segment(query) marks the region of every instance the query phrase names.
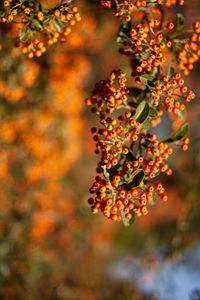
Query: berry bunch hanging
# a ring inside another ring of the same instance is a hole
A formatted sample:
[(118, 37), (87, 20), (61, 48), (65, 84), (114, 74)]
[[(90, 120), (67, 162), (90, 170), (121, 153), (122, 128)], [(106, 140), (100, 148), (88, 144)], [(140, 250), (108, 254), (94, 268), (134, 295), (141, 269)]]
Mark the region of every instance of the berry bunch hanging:
[[(94, 152), (101, 156), (97, 168), (97, 175), (90, 189), (91, 196), (88, 200), (94, 215), (100, 211), (110, 220), (123, 221), (126, 226), (134, 222), (135, 218), (148, 214), (149, 206), (155, 203), (158, 199), (167, 200), (164, 188), (158, 178), (163, 172), (170, 176), (173, 172), (166, 161), (173, 152), (173, 143), (179, 145), (184, 152), (188, 149), (189, 139), (187, 135), (190, 126), (185, 121), (186, 103), (192, 101), (195, 97), (194, 93), (186, 87), (181, 71), (185, 76), (192, 68), (194, 62), (199, 58), (199, 22), (193, 24), (194, 33), (190, 36), (184, 31), (184, 17), (178, 13), (175, 20), (167, 22), (166, 9), (172, 5), (177, 4), (183, 5), (185, 1), (166, 1), (162, 0), (148, 1), (133, 0), (109, 1), (100, 1), (102, 7), (112, 9), (115, 16), (119, 17), (122, 21), (117, 40), (121, 45), (119, 53), (130, 58), (132, 68), (131, 73), (134, 83), (132, 87), (127, 86), (127, 75), (121, 70), (113, 71), (108, 78), (97, 83), (91, 96), (86, 101), (86, 105), (91, 106), (91, 112), (97, 115), (99, 119), (99, 127), (91, 129), (96, 147)], [(160, 140), (152, 132), (151, 128), (158, 125), (164, 115), (171, 117), (171, 113), (176, 118), (181, 120), (181, 126), (166, 139)], [(180, 44), (184, 46), (180, 50)]]

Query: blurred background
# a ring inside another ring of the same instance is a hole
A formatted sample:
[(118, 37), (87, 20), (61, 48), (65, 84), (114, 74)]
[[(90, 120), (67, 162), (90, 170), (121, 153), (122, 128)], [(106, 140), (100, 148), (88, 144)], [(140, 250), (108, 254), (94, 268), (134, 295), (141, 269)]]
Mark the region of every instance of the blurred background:
[[(89, 195), (88, 190), (94, 178), (97, 158), (93, 152), (94, 145), (90, 131), (90, 127), (95, 125), (96, 119), (84, 106), (84, 99), (89, 96), (96, 82), (107, 77), (112, 70), (121, 68), (130, 75), (130, 67), (128, 59), (119, 55), (116, 38), (120, 22), (110, 12), (100, 8), (99, 1), (77, 1), (83, 19), (73, 30), (66, 43), (53, 45), (41, 58), (34, 60), (27, 60), (13, 44), (16, 27), (10, 32), (0, 29), (0, 41), (2, 48), (0, 55), (0, 114), (1, 118), (0, 139), (0, 299), (39, 300), (50, 299), (83, 300), (141, 300), (145, 299), (166, 300), (200, 300), (200, 201), (199, 197), (200, 181), (200, 91), (199, 86), (200, 64), (196, 64), (194, 69), (186, 80), (188, 85), (197, 93), (196, 101), (190, 105), (188, 118), (191, 125), (190, 137), (191, 141), (189, 152), (184, 153), (177, 151), (169, 163), (174, 171), (173, 175), (162, 179), (170, 199), (165, 203), (157, 203), (151, 210), (148, 216), (138, 219), (134, 225), (128, 228), (114, 222), (110, 222), (101, 215), (95, 216), (91, 214), (87, 199)], [(187, 15), (186, 22), (189, 27), (199, 17), (200, 5), (199, 0), (187, 1), (182, 11)], [(57, 1), (46, 1), (50, 6)]]

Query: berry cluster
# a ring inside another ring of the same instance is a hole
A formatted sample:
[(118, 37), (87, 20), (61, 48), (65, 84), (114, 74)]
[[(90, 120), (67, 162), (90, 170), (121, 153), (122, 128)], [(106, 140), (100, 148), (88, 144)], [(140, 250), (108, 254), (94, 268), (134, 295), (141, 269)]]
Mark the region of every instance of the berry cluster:
[(182, 143), (181, 148), (183, 151), (187, 151), (188, 150), (188, 146), (190, 141), (188, 137), (187, 137), (183, 139)]
[(17, 33), (17, 37), (20, 41), (15, 44), (21, 46), (22, 53), (25, 53), (30, 59), (34, 56), (38, 57), (42, 55), (46, 50), (46, 45), (51, 45), (59, 41), (64, 42), (71, 31), (71, 29), (75, 24), (81, 20), (80, 15), (76, 6), (72, 6), (67, 3), (67, 1), (63, 1), (59, 4), (53, 8), (49, 9), (43, 7), (39, 1), (12, 0), (8, 1), (2, 1), (2, 4), (0, 4), (0, 23), (9, 23), (11, 25), (16, 26)]
[(95, 89), (92, 94), (91, 98), (90, 98), (86, 100), (86, 104), (88, 105), (93, 104), (92, 111), (94, 113), (98, 112), (100, 116), (100, 117), (103, 121), (108, 113), (109, 114), (123, 105), (126, 105), (127, 101), (127, 90), (125, 85), (126, 79), (125, 74), (120, 70), (117, 71), (113, 71), (110, 75), (108, 79), (108, 80), (101, 81), (97, 83)]
[[(127, 88), (126, 83), (126, 74), (120, 70), (112, 72), (107, 80), (100, 81), (95, 87), (90, 98), (86, 99), (86, 104), (91, 106), (91, 112), (98, 115), (100, 127), (91, 129), (96, 146), (95, 153), (100, 155), (100, 160), (97, 167), (97, 175), (89, 192), (93, 195), (88, 201), (94, 214), (101, 210), (108, 219), (119, 221), (123, 220), (124, 224), (131, 224), (136, 216), (147, 215), (148, 207), (158, 199), (168, 200), (164, 189), (161, 183), (154, 180), (162, 173), (173, 174), (166, 161), (173, 151), (169, 144), (174, 142), (180, 145), (183, 151), (188, 150), (189, 138), (185, 137), (188, 130), (188, 124), (180, 121), (180, 128), (164, 141), (159, 141), (155, 135), (151, 133), (150, 128), (157, 125), (164, 113), (173, 113), (177, 118), (181, 118), (185, 109), (184, 102), (189, 102), (195, 98), (194, 93), (187, 88), (183, 78), (180, 73), (174, 70), (174, 64), (168, 64), (169, 53), (174, 50), (173, 36), (177, 29), (177, 24), (170, 22), (166, 23), (163, 19), (162, 9), (155, 4), (169, 6), (176, 3), (176, 1), (123, 1), (117, 1), (115, 7), (111, 1), (101, 1), (102, 6), (113, 9), (116, 16), (124, 16), (128, 12), (129, 18), (124, 19), (120, 29), (118, 41), (123, 45), (118, 52), (131, 58), (132, 70), (131, 74), (134, 78), (135, 86)], [(132, 10), (142, 7), (142, 15), (138, 15), (141, 19), (134, 20)], [(192, 39), (198, 39), (198, 23), (194, 23), (195, 35)], [(178, 2), (183, 5), (183, 0)]]
[[(152, 200), (153, 194), (147, 192), (150, 188), (155, 194), (154, 187), (147, 186), (146, 181), (155, 177), (161, 172), (166, 172), (170, 175), (171, 171), (168, 166), (164, 162), (172, 152), (172, 149), (167, 146), (167, 144), (158, 142), (155, 135), (145, 134), (141, 124), (137, 119), (137, 110), (128, 105), (128, 90), (125, 86), (125, 74), (121, 71), (113, 71), (107, 80), (99, 82), (96, 86), (92, 94), (91, 98), (86, 100), (86, 104), (92, 106), (91, 111), (98, 114), (103, 128), (92, 128), (93, 138), (96, 143), (96, 153), (101, 153), (101, 159), (97, 168), (97, 173), (102, 173), (103, 169), (104, 178), (97, 176), (95, 181), (90, 190), (91, 193), (95, 193), (96, 197), (88, 199), (92, 207), (92, 211), (96, 214), (100, 208), (103, 211), (104, 215), (113, 220), (121, 220), (121, 214), (118, 213), (122, 210), (125, 214), (125, 219), (130, 219), (131, 214), (130, 211), (134, 212), (136, 215), (147, 214), (146, 199)], [(141, 151), (134, 156), (132, 149), (138, 140), (140, 144)], [(137, 179), (140, 189), (136, 189), (132, 183), (133, 179)], [(116, 111), (121, 112), (122, 108), (126, 110), (125, 113), (116, 115)], [(115, 119), (107, 115), (115, 111)], [(160, 189), (158, 194), (163, 196), (164, 189)], [(146, 149), (144, 144), (149, 144)]]
[(193, 34), (182, 43), (178, 40), (175, 44), (175, 51), (177, 48), (177, 56), (179, 64), (180, 69), (183, 71), (184, 75), (188, 75), (191, 70), (193, 69), (194, 65), (195, 62), (199, 60), (200, 54), (200, 22), (195, 22), (193, 25)]
[[(135, 64), (135, 68), (132, 72), (132, 76), (136, 77), (136, 81), (141, 82), (141, 77), (146, 78), (151, 78), (152, 75), (153, 82), (149, 88), (150, 90), (150, 95), (153, 100), (153, 105), (157, 106), (163, 103), (167, 112), (173, 112), (177, 113), (179, 110), (184, 111), (185, 107), (181, 100), (184, 100), (189, 103), (195, 96), (193, 92), (188, 90), (180, 73), (176, 72), (171, 68), (168, 75), (163, 75), (162, 65), (167, 61), (167, 54), (166, 49), (171, 48), (172, 42), (168, 38), (168, 34), (174, 28), (174, 24), (171, 22), (167, 23), (165, 31), (160, 30), (160, 21), (151, 19), (149, 21), (132, 27), (129, 33), (128, 33), (126, 41), (123, 42), (123, 48), (119, 49), (120, 53), (131, 57)], [(157, 72), (153, 78), (152, 74), (155, 70)]]
[[(90, 98), (85, 100), (87, 105), (92, 106), (91, 111), (99, 116), (101, 128), (92, 128), (93, 138), (96, 143), (96, 154), (101, 154), (101, 158), (97, 168), (97, 173), (103, 173), (103, 176), (97, 176), (90, 190), (95, 196), (89, 199), (89, 204), (92, 204), (92, 213), (97, 213), (100, 209), (107, 218), (118, 221), (122, 218), (130, 220), (134, 214), (138, 216), (144, 215), (148, 213), (147, 205), (160, 196), (164, 201), (168, 198), (164, 193), (164, 189), (160, 183), (151, 184), (149, 181), (165, 171), (168, 176), (173, 172), (165, 162), (168, 157), (174, 151), (164, 142), (159, 142), (155, 135), (148, 133), (144, 127), (144, 120), (138, 108), (131, 107), (131, 103), (129, 91), (125, 86), (126, 79), (125, 74), (121, 71), (113, 71), (107, 80), (102, 81), (97, 84)], [(110, 116), (110, 114), (114, 114), (115, 118)], [(151, 121), (153, 117), (148, 116)], [(125, 112), (121, 113), (124, 108)], [(143, 101), (140, 105), (142, 107)]]
[[(171, 47), (171, 42), (166, 39), (166, 38), (160, 29), (160, 21), (157, 19), (150, 19), (149, 21), (142, 24), (138, 24), (132, 27), (126, 39), (123, 43), (123, 48), (120, 49), (120, 53), (129, 56), (134, 59), (137, 66), (133, 73), (134, 76), (149, 73), (153, 70), (154, 67), (159, 67), (162, 63), (166, 62), (166, 58), (163, 52), (167, 50), (165, 49)], [(169, 27), (169, 25), (166, 26)]]
[(159, 104), (163, 104), (165, 108), (166, 111), (169, 112), (178, 113), (179, 111), (183, 111), (185, 110), (185, 106), (182, 102), (183, 100), (187, 102), (189, 102), (195, 98), (195, 94), (187, 88), (184, 84), (184, 80), (179, 72), (174, 72), (174, 74), (170, 76), (161, 76), (160, 80), (159, 80), (155, 83), (155, 87), (151, 88), (150, 94), (153, 100), (153, 104), (156, 106), (159, 106)]
[(158, 5), (163, 5), (167, 7), (169, 7), (176, 4), (183, 5), (184, 4), (184, 0), (156, 0), (152, 1), (146, 0), (114, 0), (116, 1), (108, 0), (101, 0), (100, 2), (102, 7), (105, 8), (113, 8), (114, 14), (116, 16), (121, 18), (125, 21), (130, 21), (131, 17), (131, 13), (132, 14), (134, 10), (143, 10), (146, 8), (150, 8), (155, 7)]

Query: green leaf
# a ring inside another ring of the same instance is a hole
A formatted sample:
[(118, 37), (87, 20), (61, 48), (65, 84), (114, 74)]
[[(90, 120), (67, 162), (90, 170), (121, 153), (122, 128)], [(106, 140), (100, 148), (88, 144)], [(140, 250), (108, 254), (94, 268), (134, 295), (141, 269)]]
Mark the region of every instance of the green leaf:
[(184, 124), (180, 127), (178, 131), (177, 131), (173, 134), (172, 134), (170, 138), (166, 139), (164, 142), (168, 143), (175, 142), (182, 139), (188, 132), (189, 130), (189, 125), (190, 124), (186, 123)]
[(170, 67), (167, 74), (167, 77), (170, 79), (173, 75), (175, 71), (174, 68)]
[(153, 81), (149, 80), (147, 80), (147, 83), (146, 83), (148, 87), (154, 87), (155, 86), (154, 79)]
[(31, 22), (34, 27), (39, 31), (40, 31), (44, 28), (43, 27), (39, 21), (35, 19), (32, 19)]
[(125, 218), (125, 213), (123, 211), (121, 212), (122, 218), (123, 223), (125, 227), (127, 227), (131, 225), (135, 222), (136, 216), (135, 218), (135, 214), (131, 209), (130, 213), (132, 216), (133, 217), (129, 220)]
[[(74, 0), (65, 0), (67, 1), (62, 1), (62, 3), (58, 3), (57, 6), (53, 9), (60, 8), (58, 7), (68, 5), (72, 4), (72, 1)], [(58, 1), (57, 0), (57, 2), (58, 2)], [(60, 2), (61, 2), (61, 1), (60, 0)]]
[(53, 19), (53, 24), (58, 32), (62, 32), (62, 26), (60, 22), (56, 19)]
[(179, 12), (176, 16), (176, 21), (175, 19), (174, 25), (175, 25), (172, 33), (171, 36), (172, 37), (178, 33), (183, 30), (184, 26), (185, 20), (184, 16), (180, 13)]
[(127, 38), (131, 28), (132, 22), (130, 21), (128, 22), (123, 22), (120, 27), (117, 37), (116, 41), (119, 43), (123, 43)]
[(129, 93), (129, 95), (135, 97), (136, 98), (143, 94), (144, 92), (145, 91), (139, 88), (134, 87), (130, 87), (129, 89), (128, 87)]
[(115, 165), (117, 166), (113, 166), (109, 169), (105, 171), (109, 174), (109, 177), (111, 181), (114, 175), (115, 176), (118, 172), (118, 167), (121, 165), (119, 164)]
[(154, 76), (153, 75), (145, 74), (140, 76), (140, 77), (144, 79), (152, 81), (154, 78)]
[(26, 26), (25, 30), (21, 31), (19, 35), (19, 38), (21, 42), (26, 42), (28, 40), (29, 36), (29, 31), (27, 27)]
[(142, 101), (138, 106), (136, 110), (135, 115), (133, 117), (135, 120), (141, 123), (145, 121), (143, 120), (146, 120), (147, 116), (148, 118), (150, 108), (149, 107), (148, 103), (146, 101)]
[(129, 175), (128, 178), (127, 182), (128, 180), (127, 184), (128, 182), (128, 184), (132, 182), (135, 176), (139, 174), (141, 171), (141, 169), (137, 169), (136, 171), (131, 174), (127, 174)]
[(150, 106), (149, 115), (151, 117), (156, 117), (158, 115), (158, 111), (155, 109), (151, 107)]
[(155, 76), (147, 74), (143, 74), (145, 75), (141, 75), (140, 78), (141, 82), (146, 86), (150, 87), (154, 87), (155, 85), (156, 80)]
[(126, 155), (126, 159), (132, 162), (133, 161), (137, 158), (133, 155), (133, 154), (131, 150), (127, 147), (129, 151)]
[(183, 29), (185, 20), (184, 16), (180, 13), (178, 13), (176, 18), (175, 27), (178, 31), (179, 31)]
[(140, 184), (143, 180), (145, 175), (143, 170), (139, 169), (137, 170), (132, 174), (131, 174), (132, 176), (130, 177), (132, 177), (130, 182), (124, 186), (125, 190), (130, 190), (131, 188), (139, 186)]
[(151, 120), (147, 119), (141, 124), (140, 131), (142, 132), (146, 131), (149, 127), (150, 123), (150, 121)]
[(128, 104), (130, 106), (136, 109), (137, 105), (137, 103), (133, 101), (129, 101)]
[(44, 25), (49, 24), (52, 18), (48, 17), (44, 19), (43, 24)]
[(103, 164), (102, 168), (103, 174), (106, 179), (110, 179), (110, 174), (109, 174), (107, 169), (105, 164), (104, 166)]
[(31, 22), (34, 17), (34, 12), (32, 10), (29, 15), (29, 16), (31, 20)]
[(129, 221), (129, 223), (130, 225), (134, 223), (136, 219), (136, 217), (134, 211), (131, 210), (130, 212), (132, 216), (132, 217)]

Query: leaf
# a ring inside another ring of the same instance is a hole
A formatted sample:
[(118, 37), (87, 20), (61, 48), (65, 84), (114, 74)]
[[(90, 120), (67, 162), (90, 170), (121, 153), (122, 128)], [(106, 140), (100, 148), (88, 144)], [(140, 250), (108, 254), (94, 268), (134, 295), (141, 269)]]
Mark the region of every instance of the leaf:
[(131, 21), (127, 22), (123, 22), (120, 27), (117, 37), (116, 41), (119, 43), (123, 43), (127, 38), (131, 28)]
[(174, 68), (170, 67), (167, 74), (167, 77), (170, 79), (173, 75), (175, 71)]
[(29, 15), (31, 22), (34, 17), (34, 12), (32, 10)]
[(126, 155), (126, 159), (132, 162), (133, 161), (137, 158), (135, 157), (130, 149), (128, 149), (129, 151)]
[(180, 127), (178, 131), (177, 131), (173, 134), (172, 134), (170, 138), (167, 139), (163, 142), (169, 143), (174, 142), (180, 140), (188, 133), (189, 129), (189, 125), (190, 124), (186, 123), (184, 124)]
[(107, 170), (106, 165), (103, 165), (102, 168), (103, 174), (106, 179), (109, 179), (110, 175)]
[(137, 107), (137, 103), (133, 101), (129, 101), (128, 104), (130, 106), (136, 108)]
[(143, 74), (145, 75), (141, 75), (140, 78), (141, 82), (146, 86), (150, 87), (154, 87), (155, 86), (155, 82), (156, 80), (155, 76), (147, 74)]
[(128, 181), (127, 179), (128, 183), (127, 181), (128, 184), (132, 182), (135, 176), (141, 172), (141, 169), (137, 169), (136, 171), (131, 174), (128, 174)]
[[(58, 5), (54, 8), (58, 8), (62, 5), (63, 6), (72, 4), (72, 2), (73, 0), (64, 0), (66, 1), (62, 1), (61, 5), (59, 2)], [(52, 2), (51, 0), (50, 2)], [(58, 1), (57, 0), (57, 2), (58, 2)]]
[(36, 1), (35, 6), (36, 10), (39, 11), (41, 10), (41, 4), (37, 2)]
[(49, 24), (52, 19), (53, 18), (48, 17), (44, 19), (43, 24), (44, 25)]
[(179, 12), (176, 16), (176, 19), (174, 23), (174, 28), (172, 32), (171, 37), (175, 36), (178, 33), (183, 30), (185, 21), (184, 16), (180, 13)]
[(135, 97), (136, 98), (145, 92), (143, 91), (145, 90), (143, 90), (139, 88), (134, 87), (130, 87), (129, 89), (128, 87), (129, 93), (129, 95)]
[(153, 75), (145, 74), (143, 75), (140, 76), (140, 77), (145, 79), (148, 80), (152, 81), (154, 78), (154, 76)]
[(39, 31), (40, 31), (44, 28), (43, 27), (39, 21), (35, 19), (32, 19), (31, 22), (34, 27)]
[(20, 32), (19, 37), (20, 41), (22, 42), (26, 42), (28, 40), (29, 36), (29, 31), (27, 27), (26, 26), (25, 30)]
[(156, 117), (158, 115), (158, 111), (155, 109), (151, 107), (150, 106), (149, 115), (151, 117)]
[(175, 29), (178, 31), (182, 30), (184, 26), (185, 19), (183, 15), (180, 13), (178, 13), (176, 17), (175, 25)]
[(147, 119), (141, 124), (140, 131), (142, 132), (146, 131), (149, 127), (150, 123), (149, 119)]
[(126, 190), (130, 190), (131, 188), (139, 186), (140, 184), (143, 180), (145, 175), (143, 170), (139, 169), (135, 171), (132, 175), (131, 181), (127, 184), (125, 184), (124, 189)]
[(53, 19), (53, 23), (55, 27), (58, 32), (62, 32), (62, 26), (58, 20), (57, 19)]
[(135, 218), (135, 214), (131, 209), (130, 213), (132, 216), (132, 218), (130, 219), (126, 219), (125, 217), (125, 213), (123, 211), (121, 212), (122, 218), (123, 223), (125, 227), (127, 227), (131, 225), (135, 222), (136, 216)]
[(112, 179), (118, 172), (118, 170), (119, 164), (115, 166), (112, 166), (109, 170), (108, 168), (107, 172), (109, 175), (110, 180), (112, 180)]
[(132, 217), (129, 221), (129, 223), (130, 225), (134, 223), (136, 219), (136, 217), (134, 211), (131, 210), (130, 212), (132, 216)]
[(148, 87), (154, 87), (155, 86), (154, 79), (153, 81), (147, 80), (147, 83), (146, 83)]
[(133, 117), (135, 120), (141, 123), (148, 117), (150, 108), (149, 107), (148, 103), (146, 101), (142, 101), (138, 106), (136, 110), (135, 115)]

